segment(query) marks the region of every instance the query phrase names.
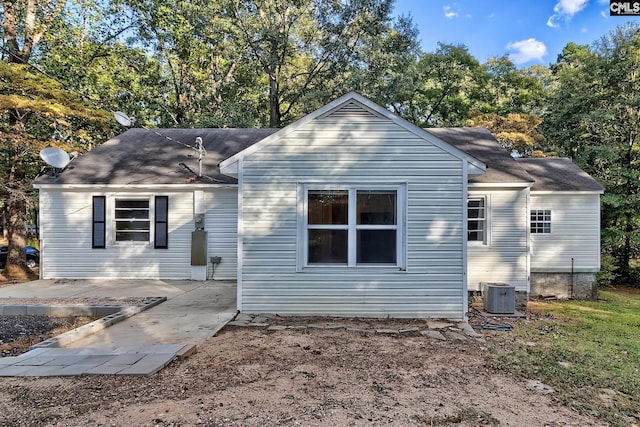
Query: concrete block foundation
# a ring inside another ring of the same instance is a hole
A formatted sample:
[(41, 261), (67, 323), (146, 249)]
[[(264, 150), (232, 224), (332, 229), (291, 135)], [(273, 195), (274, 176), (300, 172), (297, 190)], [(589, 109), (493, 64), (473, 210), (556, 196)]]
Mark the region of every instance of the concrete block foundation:
[(555, 297), (561, 299), (578, 299), (587, 300), (596, 298), (596, 272), (564, 273), (557, 273), (531, 272), (531, 297)]

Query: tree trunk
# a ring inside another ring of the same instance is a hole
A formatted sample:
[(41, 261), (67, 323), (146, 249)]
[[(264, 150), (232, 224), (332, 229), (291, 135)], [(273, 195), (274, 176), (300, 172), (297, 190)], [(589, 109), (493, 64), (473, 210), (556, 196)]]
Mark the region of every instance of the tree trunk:
[[(6, 207), (6, 213), (8, 218), (7, 225), (8, 255), (5, 269), (8, 277), (16, 279), (27, 279), (28, 271), (26, 264), (26, 197), (25, 193), (26, 185), (24, 171), (20, 170), (21, 142), (16, 138), (10, 152), (11, 163), (7, 185), (8, 191)], [(17, 136), (26, 133), (26, 116), (19, 116), (17, 112), (10, 111), (10, 123), (12, 130)]]
[(269, 100), (270, 122), (270, 128), (277, 128), (281, 127), (281, 116), (279, 98), (279, 87), (278, 83), (277, 78), (274, 73), (270, 73), (269, 76)]
[(622, 273), (625, 279), (631, 278), (631, 268), (632, 250), (633, 252), (632, 243), (632, 236), (634, 231), (633, 222), (634, 216), (632, 212), (627, 212), (625, 216), (626, 221), (624, 242), (624, 246), (622, 256)]
[(26, 206), (24, 195), (21, 190), (15, 191), (11, 190), (7, 200), (7, 210), (9, 218), (7, 225), (7, 237), (9, 244), (9, 249), (7, 257), (6, 272), (8, 277), (16, 279), (26, 279), (28, 274), (28, 269), (26, 265), (26, 220), (25, 216)]
[[(628, 207), (624, 216), (626, 221), (624, 233), (624, 244), (622, 256), (622, 273), (625, 279), (631, 278), (631, 261), (633, 253), (633, 241), (632, 237), (634, 232), (634, 216), (635, 211), (630, 211)], [(633, 170), (633, 164), (634, 140), (632, 136), (629, 139), (625, 161), (627, 170), (629, 171)], [(627, 200), (630, 201), (634, 199), (635, 187), (632, 183), (633, 176), (627, 176), (626, 191)]]

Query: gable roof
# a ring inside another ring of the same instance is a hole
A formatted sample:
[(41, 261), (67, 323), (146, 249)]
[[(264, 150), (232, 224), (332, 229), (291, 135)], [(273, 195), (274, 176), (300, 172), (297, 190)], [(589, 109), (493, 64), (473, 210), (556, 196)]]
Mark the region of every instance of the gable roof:
[(534, 182), (534, 178), (507, 152), (487, 129), (481, 128), (427, 128), (426, 131), (436, 136), (451, 145), (486, 164), (486, 174), (469, 177), (469, 183), (525, 184)]
[(341, 115), (345, 112), (348, 116), (350, 110), (353, 111), (354, 107), (359, 108), (370, 114), (381, 118), (385, 118), (402, 128), (428, 141), (452, 155), (468, 162), (475, 173), (484, 173), (485, 165), (478, 159), (462, 151), (453, 145), (445, 142), (441, 139), (412, 124), (393, 113), (355, 92), (350, 92), (284, 128), (274, 134), (221, 162), (220, 170), (231, 175), (237, 173), (237, 164), (240, 159), (253, 153), (265, 146), (273, 143), (308, 124), (313, 120), (334, 113)]
[[(513, 159), (486, 128), (442, 128), (420, 129), (358, 94), (351, 92), (283, 129), (145, 129), (139, 128), (131, 129), (109, 140), (71, 162), (66, 169), (55, 176), (45, 175), (38, 177), (34, 183), (36, 187), (43, 185), (124, 185), (209, 184), (236, 184), (237, 180), (227, 174), (232, 173), (237, 160), (281, 138), (288, 133), (297, 129), (315, 118), (330, 114), (344, 115), (348, 118), (355, 111), (388, 119), (405, 129), (417, 135), (470, 164), (469, 183), (533, 185), (532, 191), (582, 191), (603, 192), (604, 188), (568, 159)], [(197, 136), (202, 138), (206, 153), (203, 159), (203, 176), (198, 179), (198, 153), (193, 149)], [(220, 171), (226, 167), (225, 174)]]
[(517, 160), (535, 180), (532, 191), (555, 191), (578, 192), (589, 192), (604, 193), (604, 187), (576, 165), (569, 158), (522, 158)]
[[(36, 185), (47, 184), (107, 184), (128, 185), (171, 184), (205, 183), (214, 184), (234, 184), (238, 180), (221, 174), (218, 165), (223, 160), (252, 145), (277, 131), (278, 129), (149, 129), (134, 128), (109, 140), (71, 162), (64, 171), (54, 177), (47, 175), (40, 176), (35, 182)], [(203, 157), (203, 177), (195, 180), (198, 170), (198, 152), (185, 145), (195, 147), (195, 137), (201, 137), (207, 154)], [(179, 165), (186, 164), (193, 172)]]

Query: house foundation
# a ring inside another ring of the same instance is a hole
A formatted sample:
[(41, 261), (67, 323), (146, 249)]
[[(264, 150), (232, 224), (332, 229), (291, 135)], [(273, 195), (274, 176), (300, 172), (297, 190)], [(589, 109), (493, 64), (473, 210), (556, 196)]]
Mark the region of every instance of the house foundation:
[(596, 272), (563, 273), (555, 272), (531, 272), (531, 286), (530, 297), (547, 297), (552, 296), (561, 299), (581, 299), (583, 300), (594, 299), (596, 295)]

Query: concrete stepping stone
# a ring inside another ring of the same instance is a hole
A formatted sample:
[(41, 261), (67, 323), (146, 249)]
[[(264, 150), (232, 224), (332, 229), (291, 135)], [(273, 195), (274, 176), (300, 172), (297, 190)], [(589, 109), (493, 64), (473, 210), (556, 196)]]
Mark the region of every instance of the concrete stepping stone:
[(439, 331), (429, 330), (424, 330), (420, 332), (424, 337), (440, 340), (446, 340), (445, 336), (440, 332)]
[(455, 341), (467, 341), (467, 337), (459, 333), (450, 331), (445, 331), (444, 333), (445, 337)]
[(444, 329), (449, 327), (453, 325), (449, 322), (428, 320), (427, 323), (427, 327), (430, 329)]

